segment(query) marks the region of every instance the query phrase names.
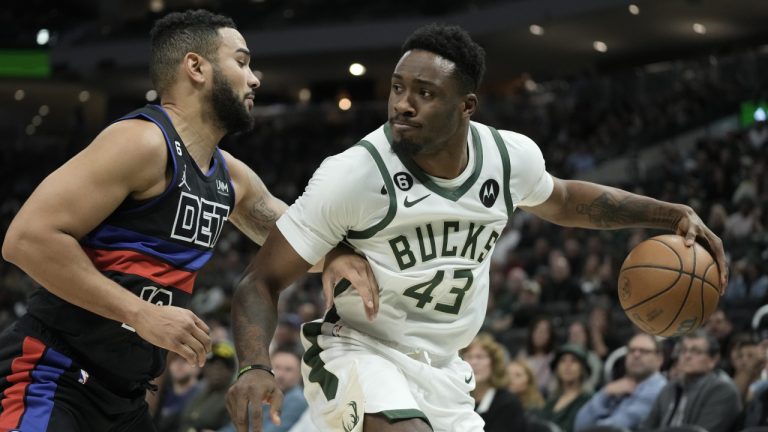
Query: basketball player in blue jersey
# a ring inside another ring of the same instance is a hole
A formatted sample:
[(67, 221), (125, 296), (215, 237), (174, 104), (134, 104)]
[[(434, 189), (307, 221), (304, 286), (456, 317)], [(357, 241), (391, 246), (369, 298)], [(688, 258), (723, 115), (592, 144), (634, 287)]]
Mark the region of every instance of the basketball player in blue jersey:
[[(198, 270), (209, 260), (225, 222), (230, 221), (255, 242), (261, 244), (286, 205), (271, 195), (254, 171), (216, 146), (225, 134), (251, 128), (254, 91), (260, 84), (249, 67), (250, 55), (244, 39), (230, 19), (203, 11), (170, 14), (157, 22), (152, 32), (151, 76), (162, 102), (136, 110), (107, 127), (87, 148), (60, 167), (39, 185), (11, 223), (2, 247), (3, 258), (17, 265), (43, 286), (32, 293), (26, 314), (0, 336), (0, 431), (154, 431), (144, 398), (149, 381), (163, 373), (166, 350), (174, 351), (191, 363), (202, 365), (211, 347), (208, 326), (187, 308)], [(347, 264), (366, 264), (360, 257), (343, 256), (331, 264), (341, 273), (357, 278), (358, 270), (347, 271)], [(359, 286), (365, 287), (368, 280), (358, 280)]]
[[(471, 368), (456, 352), (469, 344), (483, 322), (487, 305), (490, 254), (512, 211), (517, 207), (562, 226), (604, 229), (639, 227), (670, 229), (685, 237), (689, 247), (698, 237), (709, 246), (718, 260), (722, 287), (728, 282), (722, 243), (688, 206), (664, 202), (597, 184), (559, 179), (546, 172), (543, 156), (534, 142), (525, 136), (470, 121), (478, 106), (476, 92), (484, 71), (484, 51), (459, 27), (431, 25), (418, 30), (403, 44), (402, 55), (392, 75), (388, 109), (389, 121), (347, 151), (327, 159), (318, 169), (303, 194), (278, 221), (235, 293), (232, 312), (237, 351), (241, 363), (268, 363), (268, 346), (275, 327), (278, 293), (343, 240), (367, 258), (380, 288), (379, 311), (375, 321), (365, 319), (358, 293), (343, 280), (334, 288), (334, 306), (322, 320), (303, 325), (302, 340), (307, 349), (302, 366), (306, 394), (315, 424), (323, 431), (483, 431), (483, 423), (469, 394), (475, 384)], [(273, 377), (263, 370), (254, 370), (240, 375), (228, 394), (228, 407), (239, 432), (248, 430), (248, 404), (252, 411), (263, 401), (270, 401), (273, 417), (279, 413), (282, 398)]]

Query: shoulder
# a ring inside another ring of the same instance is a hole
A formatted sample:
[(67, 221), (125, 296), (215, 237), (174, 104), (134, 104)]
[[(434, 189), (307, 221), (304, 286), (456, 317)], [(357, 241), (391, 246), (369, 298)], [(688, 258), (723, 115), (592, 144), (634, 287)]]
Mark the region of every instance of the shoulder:
[(509, 152), (512, 160), (522, 157), (532, 157), (543, 158), (542, 153), (539, 147), (533, 139), (523, 134), (507, 130), (499, 130), (498, 132), (504, 141)]
[(219, 148), (222, 158), (226, 165), (227, 171), (232, 179), (232, 180), (236, 180), (241, 178), (247, 175), (250, 169), (246, 164), (233, 156), (228, 152)]
[(343, 189), (350, 188), (354, 188), (357, 182), (364, 181), (371, 177), (371, 169), (375, 169), (376, 163), (373, 157), (366, 148), (360, 145), (355, 145), (343, 152), (327, 158), (321, 163), (315, 174), (310, 182), (315, 183), (319, 182)]
[(163, 132), (154, 123), (142, 120), (130, 119), (116, 122), (105, 128), (78, 156), (83, 159), (89, 164), (111, 170), (113, 175), (124, 175), (130, 177), (136, 185), (134, 189), (139, 190), (150, 187), (159, 181), (164, 181), (169, 150)]
[[(156, 156), (160, 154), (165, 154), (167, 150), (167, 145), (164, 134), (156, 124), (148, 121), (136, 119), (128, 119), (115, 122), (104, 129), (92, 142), (91, 146), (109, 146), (119, 148), (119, 151), (124, 152), (125, 157), (131, 158), (133, 153), (138, 153), (139, 156)], [(130, 145), (130, 151), (124, 147), (120, 144)]]

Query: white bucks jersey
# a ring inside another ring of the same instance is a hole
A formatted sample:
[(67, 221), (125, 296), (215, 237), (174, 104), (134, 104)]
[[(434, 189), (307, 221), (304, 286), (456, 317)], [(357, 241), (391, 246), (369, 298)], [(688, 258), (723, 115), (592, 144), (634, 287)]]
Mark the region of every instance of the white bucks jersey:
[[(359, 294), (347, 284), (339, 284), (335, 291), (336, 312), (344, 324), (376, 338), (439, 355), (448, 355), (467, 345), (480, 329), (485, 316), (488, 293), (490, 257), (514, 207), (513, 197), (519, 199), (528, 195), (545, 176), (551, 191), (551, 180), (544, 170), (542, 155), (533, 142), (524, 137), (510, 146), (495, 129), (472, 121), (470, 129), (471, 161), (463, 182), (450, 189), (442, 188), (408, 158), (400, 158), (391, 151), (389, 126), (385, 125), (370, 134), (354, 148), (325, 161), (315, 174), (305, 193), (278, 222), (278, 227), (297, 252), (310, 262), (315, 262), (343, 237), (368, 259), (380, 288), (380, 311), (373, 323), (367, 320)], [(534, 172), (528, 178), (511, 170)], [(510, 150), (516, 151), (514, 164), (510, 164)], [(509, 184), (520, 185), (523, 190), (512, 191)]]

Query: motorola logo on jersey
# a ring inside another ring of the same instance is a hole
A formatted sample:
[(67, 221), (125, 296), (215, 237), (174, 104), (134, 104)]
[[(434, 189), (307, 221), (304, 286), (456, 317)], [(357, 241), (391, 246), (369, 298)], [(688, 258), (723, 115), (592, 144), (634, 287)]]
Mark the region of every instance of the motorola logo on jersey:
[(207, 200), (182, 191), (179, 201), (171, 238), (189, 242), (206, 247), (212, 247), (216, 242), (228, 218), (230, 210), (229, 206)]
[(499, 191), (499, 185), (497, 181), (493, 179), (488, 179), (482, 186), (480, 190), (479, 197), (484, 206), (489, 208), (493, 206), (497, 199)]
[(412, 187), (414, 182), (412, 177), (409, 173), (405, 172), (397, 172), (393, 177), (393, 179), (398, 188), (404, 191), (408, 191)]

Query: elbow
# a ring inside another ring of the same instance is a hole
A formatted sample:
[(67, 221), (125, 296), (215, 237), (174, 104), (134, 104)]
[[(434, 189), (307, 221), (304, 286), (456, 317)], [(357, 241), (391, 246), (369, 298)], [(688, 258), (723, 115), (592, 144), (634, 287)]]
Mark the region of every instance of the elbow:
[(275, 279), (270, 277), (255, 269), (248, 269), (248, 271), (238, 284), (235, 293), (237, 295), (242, 295), (248, 292), (257, 292), (272, 298), (276, 300), (283, 287)]
[(19, 258), (23, 249), (22, 245), (24, 236), (19, 233), (12, 225), (7, 232), (2, 245), (2, 258), (7, 262), (15, 264), (19, 261)]
[(50, 247), (50, 236), (44, 236), (38, 231), (28, 227), (12, 223), (7, 232), (2, 245), (2, 256), (5, 261), (13, 264), (25, 270), (25, 263), (29, 262), (31, 258), (38, 257), (46, 247)]

